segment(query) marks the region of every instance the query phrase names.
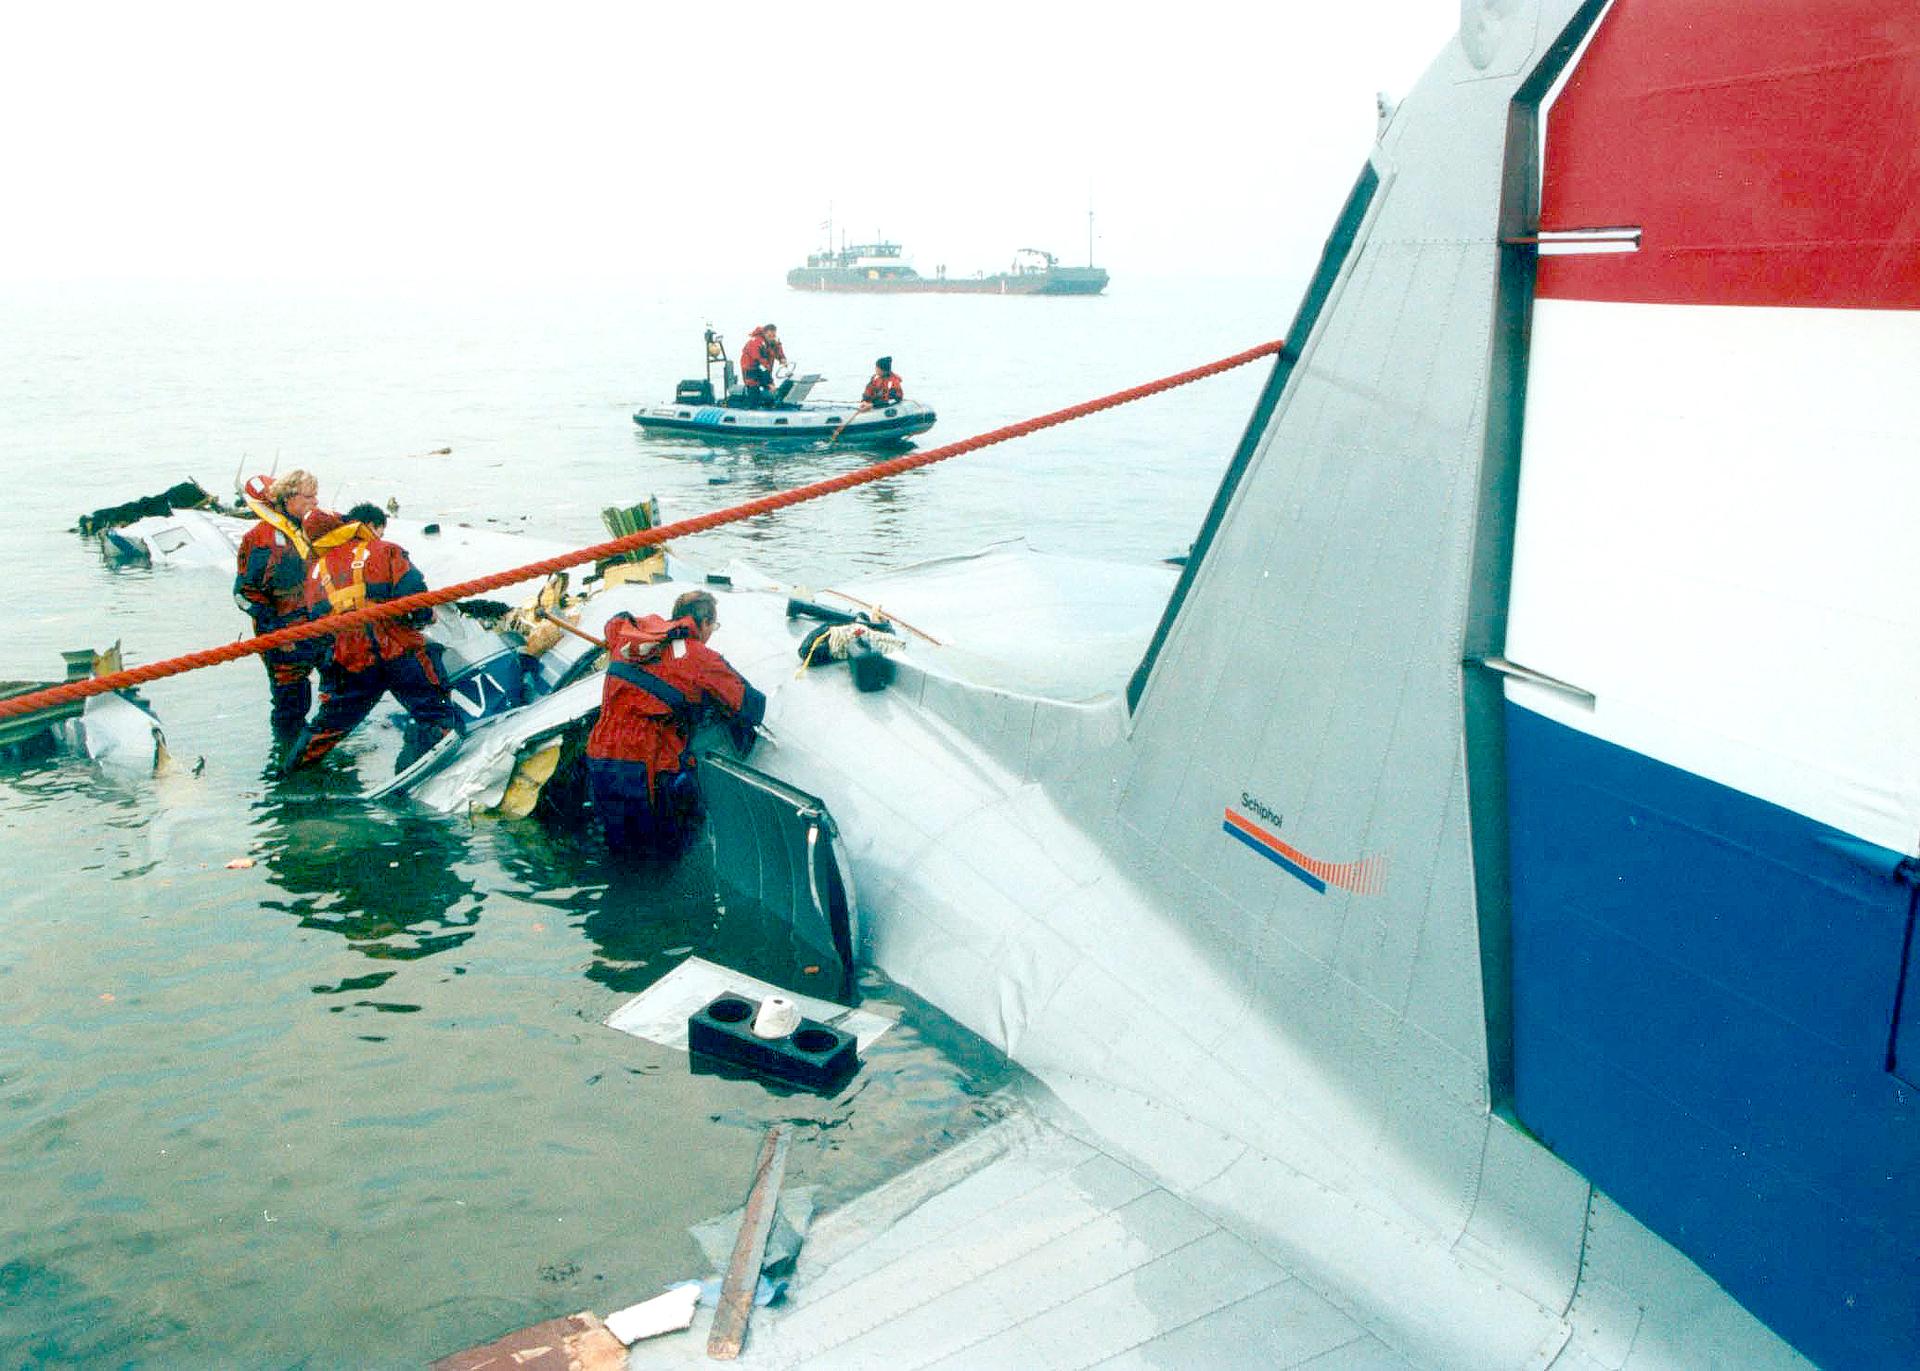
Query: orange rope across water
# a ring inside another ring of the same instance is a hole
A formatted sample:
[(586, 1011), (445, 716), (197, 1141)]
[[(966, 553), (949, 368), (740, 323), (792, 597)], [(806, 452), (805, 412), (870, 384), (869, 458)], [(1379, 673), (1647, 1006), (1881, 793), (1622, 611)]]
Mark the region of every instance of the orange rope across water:
[(0, 701), (1, 719), (211, 666), (368, 622), (475, 596), (562, 570), (703, 532), (896, 475), (1214, 376), (1281, 352), (1285, 341), (1276, 340), (1183, 372), (946, 445), (884, 461), (859, 470), (498, 573), (208, 649), (82, 681), (72, 682)]

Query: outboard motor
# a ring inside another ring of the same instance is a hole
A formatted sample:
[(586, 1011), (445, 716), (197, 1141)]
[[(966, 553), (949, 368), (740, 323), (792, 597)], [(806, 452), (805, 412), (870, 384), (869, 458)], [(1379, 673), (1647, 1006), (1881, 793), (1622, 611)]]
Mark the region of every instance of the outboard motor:
[[(709, 326), (704, 333), (705, 353), (705, 380), (700, 382), (682, 382), (678, 398), (679, 403), (713, 403), (717, 394), (725, 404), (741, 392), (733, 361), (727, 352), (723, 337)], [(693, 401), (685, 398), (687, 387), (696, 385), (702, 387), (703, 400)], [(721, 368), (721, 385), (716, 389), (713, 380), (713, 370), (716, 364)]]

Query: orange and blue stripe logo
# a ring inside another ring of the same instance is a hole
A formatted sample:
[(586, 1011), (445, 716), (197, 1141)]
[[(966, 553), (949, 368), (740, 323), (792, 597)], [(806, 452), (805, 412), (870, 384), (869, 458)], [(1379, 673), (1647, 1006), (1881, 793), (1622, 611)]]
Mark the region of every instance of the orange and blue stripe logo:
[(1274, 863), (1319, 893), (1325, 893), (1329, 886), (1362, 895), (1382, 894), (1385, 887), (1387, 863), (1384, 857), (1370, 856), (1350, 863), (1331, 863), (1307, 856), (1249, 818), (1229, 807), (1224, 810), (1223, 831)]

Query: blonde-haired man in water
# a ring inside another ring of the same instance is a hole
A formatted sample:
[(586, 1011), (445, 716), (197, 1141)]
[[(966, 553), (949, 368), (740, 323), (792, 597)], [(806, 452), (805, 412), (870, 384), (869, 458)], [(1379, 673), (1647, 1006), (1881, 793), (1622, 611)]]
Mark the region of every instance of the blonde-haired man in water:
[[(312, 551), (302, 529), (303, 520), (317, 507), (317, 477), (301, 468), (274, 479), (258, 475), (247, 482), (243, 499), (259, 520), (241, 539), (237, 555), (237, 571), (233, 590), (235, 601), (250, 617), (257, 637), (305, 620), (305, 582)], [(310, 639), (261, 653), (270, 681), (271, 702), (270, 721), (276, 743), (283, 746), (301, 733), (312, 701), (311, 677), (323, 657), (323, 646)]]

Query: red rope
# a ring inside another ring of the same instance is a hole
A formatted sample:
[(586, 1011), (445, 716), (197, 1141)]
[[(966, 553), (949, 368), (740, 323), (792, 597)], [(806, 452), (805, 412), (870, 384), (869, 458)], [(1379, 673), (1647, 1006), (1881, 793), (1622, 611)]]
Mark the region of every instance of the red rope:
[(208, 649), (82, 681), (72, 682), (0, 701), (1, 719), (253, 655), (301, 640), (327, 635), (356, 625), (483, 594), (488, 591), (719, 527), (899, 474), (1198, 381), (1280, 352), (1284, 341), (1271, 341), (1206, 365), (940, 447), (895, 458), (859, 470), (498, 573)]

